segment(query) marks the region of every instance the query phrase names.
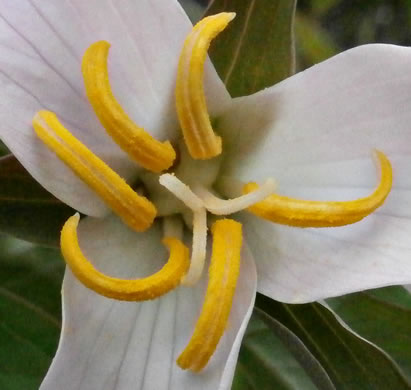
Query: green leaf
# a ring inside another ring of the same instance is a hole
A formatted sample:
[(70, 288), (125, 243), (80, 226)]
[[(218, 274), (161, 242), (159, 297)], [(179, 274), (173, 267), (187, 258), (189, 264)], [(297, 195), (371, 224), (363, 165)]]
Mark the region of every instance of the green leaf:
[(233, 97), (248, 95), (275, 84), (293, 74), (295, 58), (293, 32), (293, 23), (295, 11), (296, 0), (215, 0), (207, 10), (205, 15), (210, 15), (225, 11), (230, 12), (236, 12), (237, 16), (226, 30), (219, 35), (212, 44), (209, 53), (218, 73)]
[(0, 231), (33, 242), (54, 246), (58, 245), (60, 229), (69, 216), (74, 215), (74, 210), (64, 204), (52, 195), (36, 182), (13, 155), (9, 155), (0, 158)]
[(192, 22), (192, 23), (196, 23), (201, 17), (204, 11), (204, 6), (202, 5), (198, 2), (194, 0), (179, 0), (180, 3), (189, 17)]
[(411, 310), (411, 295), (409, 291), (405, 288), (401, 286), (392, 286), (388, 287), (382, 288), (364, 291), (364, 294), (372, 296), (386, 303), (391, 304), (395, 306), (399, 306), (405, 309)]
[(305, 370), (307, 374), (311, 377), (312, 381), (316, 384), (318, 389), (323, 390), (335, 390), (335, 388), (329, 377), (323, 367), (302, 342), (292, 331), (283, 325), (277, 320), (261, 310), (255, 307), (255, 311), (271, 330), (283, 343), (289, 350)]
[(0, 236), (0, 388), (10, 390), (37, 390), (49, 366), (56, 350), (60, 329), (60, 294), (64, 263), (61, 259), (58, 251), (51, 248), (36, 247), (31, 244), (6, 236)]
[(383, 349), (398, 363), (411, 382), (411, 295), (403, 287), (391, 287), (388, 288), (364, 292), (331, 299), (327, 301), (331, 308), (355, 331), (359, 334)]
[(328, 58), (336, 54), (340, 51), (327, 31), (322, 28), (318, 23), (318, 22), (308, 17), (301, 13), (297, 13), (295, 27), (297, 44), (299, 55), (299, 68), (307, 68)]
[(316, 390), (315, 386), (294, 357), (287, 349), (276, 335), (267, 326), (260, 318), (260, 316), (255, 312), (251, 319), (241, 348), (232, 390), (269, 390), (273, 389), (294, 390)]
[(0, 156), (4, 156), (8, 154), (10, 154), (10, 152), (4, 143), (0, 140)]
[(411, 388), (409, 383), (393, 360), (384, 352), (356, 335), (340, 322), (330, 310), (317, 303), (301, 305), (289, 305), (277, 302), (258, 294), (256, 306), (291, 330), (305, 345), (321, 364), (328, 374), (337, 389), (346, 390), (384, 390), (392, 388), (398, 390)]
[(322, 15), (324, 14), (332, 8), (337, 6), (341, 1), (342, 0), (311, 0), (311, 5), (312, 11), (317, 17)]

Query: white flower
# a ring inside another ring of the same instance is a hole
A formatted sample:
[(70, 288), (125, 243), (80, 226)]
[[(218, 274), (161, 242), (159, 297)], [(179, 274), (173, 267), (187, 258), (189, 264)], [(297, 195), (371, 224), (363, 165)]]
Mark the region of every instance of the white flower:
[[(158, 299), (141, 303), (120, 302), (103, 297), (81, 285), (69, 270), (66, 274), (63, 290), (64, 312), (62, 336), (56, 357), (41, 389), (131, 389), (225, 389), (230, 387), (241, 340), (252, 310), (256, 290), (283, 302), (301, 303), (374, 287), (411, 282), (411, 248), (408, 243), (411, 230), (411, 179), (406, 168), (411, 166), (411, 77), (409, 72), (411, 49), (385, 45), (370, 45), (348, 51), (255, 95), (232, 100), (208, 61), (206, 65), (205, 84), (209, 112), (218, 119), (216, 130), (222, 135), (222, 157), (202, 163), (192, 159), (181, 149), (181, 162), (175, 168), (177, 176), (192, 188), (193, 194), (170, 175), (162, 176), (162, 184), (191, 204), (193, 210), (218, 208), (222, 204), (207, 191), (212, 184), (226, 199), (236, 192), (236, 184), (275, 178), (279, 186), (278, 192), (295, 198), (342, 201), (369, 195), (376, 181), (370, 153), (375, 148), (384, 151), (392, 163), (394, 175), (393, 188), (383, 206), (359, 222), (345, 227), (304, 229), (271, 223), (245, 212), (232, 217), (243, 224), (244, 236), (239, 277), (227, 328), (206, 368), (199, 375), (183, 371), (174, 362), (187, 344), (200, 311), (207, 282), (205, 274), (194, 287), (180, 287)], [(43, 126), (46, 135), (55, 134), (42, 110), (52, 111), (71, 132), (115, 171), (130, 181), (140, 177), (149, 197), (163, 215), (178, 210), (187, 218), (190, 213), (154, 180), (155, 174), (145, 174), (105, 133), (86, 97), (81, 70), (82, 57), (91, 44), (104, 40), (110, 42), (109, 78), (115, 96), (132, 120), (159, 140), (170, 140), (175, 147), (181, 136), (174, 101), (177, 65), (184, 40), (192, 26), (175, 0), (87, 0), (22, 0), (14, 1), (0, 0), (0, 97), (1, 138), (36, 179), (58, 198), (90, 217), (82, 220), (79, 226), (80, 247), (97, 268), (112, 276), (127, 278), (145, 277), (158, 270), (167, 256), (160, 243), (162, 234), (158, 222), (145, 233), (136, 233), (110, 212), (104, 202), (42, 143), (33, 130), (32, 119), (36, 113), (37, 132)], [(55, 138), (70, 151), (67, 139)], [(389, 168), (381, 169), (385, 180)]]

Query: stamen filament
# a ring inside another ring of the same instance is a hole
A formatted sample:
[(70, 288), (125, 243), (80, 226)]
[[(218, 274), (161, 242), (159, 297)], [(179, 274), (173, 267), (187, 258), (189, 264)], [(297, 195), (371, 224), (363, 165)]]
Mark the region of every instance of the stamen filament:
[(213, 244), (211, 262), (209, 270), (209, 281), (202, 310), (197, 322), (192, 336), (188, 344), (177, 360), (177, 364), (184, 369), (190, 369), (195, 372), (199, 372), (204, 368), (215, 351), (219, 341), (225, 330), (230, 312), (239, 273), (240, 265), (240, 256), (242, 241), (242, 228), (241, 224), (233, 220), (227, 219), (216, 221), (212, 227), (213, 239)]
[(152, 275), (142, 279), (130, 280), (120, 279), (107, 276), (96, 269), (83, 254), (78, 243), (77, 228), (80, 218), (78, 213), (68, 219), (63, 227), (61, 234), (61, 248), (63, 256), (66, 262), (75, 276), (87, 287), (99, 294), (114, 299), (128, 301), (141, 301), (154, 299), (170, 291), (179, 285), (181, 279), (186, 272), (189, 266), (188, 253), (188, 249), (180, 240), (173, 238), (165, 238), (161, 241), (169, 249), (170, 255), (168, 261), (162, 269)]
[[(383, 152), (376, 150), (375, 154), (379, 162), (381, 173), (380, 183), (372, 194), (366, 197), (350, 201), (314, 201), (295, 199), (275, 194), (271, 195), (264, 200), (251, 206), (248, 211), (262, 218), (273, 222), (291, 226), (302, 227), (331, 227), (348, 225), (359, 221), (370, 214), (383, 204), (391, 189), (392, 185), (392, 168), (390, 162)], [(257, 189), (258, 185), (254, 183), (249, 183), (244, 186), (243, 193), (248, 193)]]
[(203, 270), (206, 257), (207, 235), (207, 215), (206, 210), (207, 209), (203, 208), (199, 210), (194, 212), (193, 217), (193, 229), (192, 248), (192, 252), (190, 262), (190, 267), (187, 273), (182, 280), (182, 284), (186, 286), (192, 286), (196, 284), (200, 278)]
[(195, 159), (209, 159), (222, 153), (222, 142), (220, 137), (215, 135), (212, 128), (207, 108), (203, 85), (203, 81), (204, 65), (208, 49), (211, 42), (221, 31), (225, 29), (229, 22), (235, 17), (235, 13), (221, 13), (203, 19), (198, 23), (194, 27), (186, 39), (181, 53), (178, 68), (176, 87), (176, 103), (177, 111), (185, 142), (191, 156)]
[(156, 215), (156, 209), (152, 203), (144, 197), (137, 194), (133, 190), (122, 178), (78, 140), (60, 123), (57, 117), (54, 113), (44, 110), (38, 112), (33, 119), (33, 127), (39, 138), (69, 167), (73, 170), (75, 174), (93, 189), (116, 214), (129, 226), (136, 231), (144, 231), (150, 227)]
[(267, 179), (263, 185), (255, 190), (239, 197), (232, 199), (226, 200), (219, 198), (203, 187), (196, 187), (195, 192), (202, 200), (207, 210), (216, 215), (227, 215), (232, 214), (247, 208), (258, 202), (262, 201), (274, 192), (275, 186), (275, 182), (271, 179)]
[(109, 81), (107, 65), (107, 60), (110, 44), (105, 41), (98, 41), (90, 46), (84, 54), (82, 64), (82, 69), (87, 96), (98, 118), (108, 133), (119, 146), (134, 160), (150, 171), (157, 172), (167, 169), (171, 166), (176, 156), (176, 154), (170, 142), (160, 142), (156, 140), (143, 129), (137, 126), (128, 116), (113, 95)]

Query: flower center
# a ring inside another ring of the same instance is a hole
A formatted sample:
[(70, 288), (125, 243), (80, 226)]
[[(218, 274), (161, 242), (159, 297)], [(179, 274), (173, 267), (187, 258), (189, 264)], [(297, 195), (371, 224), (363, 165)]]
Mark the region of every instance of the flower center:
[(217, 177), (221, 161), (218, 157), (206, 161), (193, 159), (184, 144), (179, 146), (180, 154), (180, 162), (173, 172), (160, 175), (149, 173), (143, 174), (141, 178), (147, 190), (149, 197), (157, 208), (158, 216), (167, 217), (178, 214), (182, 216), (186, 224), (193, 232), (192, 248), (189, 271), (182, 280), (182, 284), (190, 286), (195, 285), (201, 277), (206, 257), (207, 231), (207, 214), (222, 215), (229, 215), (245, 209), (261, 201), (274, 192), (274, 180), (268, 180), (259, 188), (247, 194), (231, 200), (224, 200), (216, 197), (211, 190)]
[[(246, 210), (268, 221), (299, 227), (326, 227), (347, 225), (361, 220), (382, 204), (390, 191), (392, 183), (392, 169), (389, 161), (381, 151), (375, 152), (382, 172), (380, 182), (374, 193), (365, 198), (344, 202), (323, 202), (294, 199), (274, 194), (274, 181), (268, 178), (264, 184), (244, 183), (243, 192), (233, 199), (219, 198), (213, 188), (219, 171), (224, 141), (214, 133), (208, 112), (203, 87), (203, 70), (208, 48), (212, 39), (228, 25), (236, 14), (223, 13), (203, 19), (195, 26), (185, 41), (179, 61), (176, 86), (176, 106), (184, 141), (178, 147), (179, 162), (175, 163), (177, 153), (169, 141), (160, 142), (131, 120), (113, 95), (108, 78), (107, 62), (109, 43), (102, 41), (92, 44), (83, 56), (82, 68), (87, 96), (100, 122), (115, 142), (136, 162), (148, 170), (140, 176), (148, 197), (139, 195), (107, 165), (63, 127), (54, 113), (42, 110), (33, 117), (33, 127), (38, 136), (48, 147), (103, 199), (106, 203), (129, 227), (138, 232), (146, 231), (157, 217), (163, 218), (164, 234), (163, 244), (169, 249), (169, 259), (160, 271), (146, 278), (134, 280), (124, 280), (110, 277), (97, 270), (83, 254), (78, 243), (77, 230), (79, 215), (75, 215), (66, 222), (61, 232), (61, 247), (64, 258), (76, 277), (85, 285), (99, 294), (118, 300), (141, 301), (157, 298), (182, 284), (192, 286), (200, 279), (205, 263), (208, 231), (207, 216), (211, 215), (212, 248), (207, 289), (202, 310), (189, 343), (176, 362), (182, 368), (200, 372), (212, 356), (227, 325), (239, 272), (242, 241), (242, 225), (234, 220), (219, 217)], [(183, 231), (182, 219), (192, 231), (192, 254), (182, 241)], [(160, 174), (170, 168), (172, 172)]]

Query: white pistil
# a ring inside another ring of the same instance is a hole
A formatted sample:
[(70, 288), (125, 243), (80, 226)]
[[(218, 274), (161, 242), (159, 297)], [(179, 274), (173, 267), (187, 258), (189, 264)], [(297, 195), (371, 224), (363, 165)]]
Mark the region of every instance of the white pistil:
[(207, 234), (207, 229), (206, 210), (207, 209), (203, 208), (193, 213), (193, 237), (192, 248), (191, 261), (189, 270), (185, 276), (182, 280), (181, 284), (188, 286), (194, 286), (200, 278), (203, 270), (206, 256)]
[(263, 200), (275, 192), (275, 181), (272, 179), (268, 179), (258, 189), (245, 195), (243, 195), (233, 199), (225, 200), (217, 197), (205, 188), (200, 186), (196, 187), (195, 192), (202, 200), (207, 210), (216, 215), (229, 215), (245, 209)]
[(184, 183), (174, 175), (170, 174), (162, 174), (159, 179), (160, 184), (164, 186), (187, 206), (193, 213), (193, 232), (191, 262), (189, 270), (183, 279), (181, 283), (187, 286), (191, 286), (197, 283), (201, 276), (204, 266), (206, 256), (207, 236), (207, 210), (216, 215), (226, 215), (234, 213), (247, 208), (263, 200), (274, 192), (275, 186), (274, 180), (269, 179), (258, 189), (248, 194), (229, 200), (224, 200), (217, 197), (204, 187), (200, 186), (196, 187), (194, 192)]
[(207, 212), (202, 201), (197, 195), (193, 193), (189, 187), (178, 179), (175, 175), (169, 174), (162, 174), (159, 179), (160, 184), (164, 186), (186, 205), (193, 213), (193, 233), (191, 258), (189, 270), (181, 282), (183, 285), (190, 286), (194, 285), (200, 278), (203, 270), (206, 256), (207, 234)]
[(202, 200), (198, 196), (192, 192), (188, 186), (180, 180), (174, 175), (170, 174), (162, 174), (159, 179), (160, 184), (165, 187), (179, 199), (189, 208), (194, 212), (204, 207)]

